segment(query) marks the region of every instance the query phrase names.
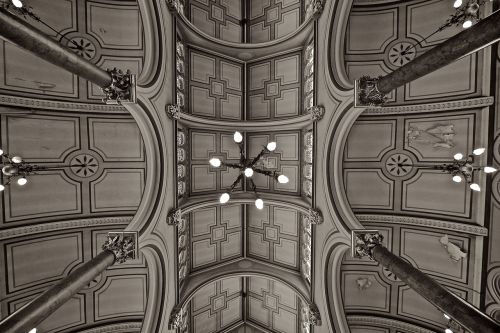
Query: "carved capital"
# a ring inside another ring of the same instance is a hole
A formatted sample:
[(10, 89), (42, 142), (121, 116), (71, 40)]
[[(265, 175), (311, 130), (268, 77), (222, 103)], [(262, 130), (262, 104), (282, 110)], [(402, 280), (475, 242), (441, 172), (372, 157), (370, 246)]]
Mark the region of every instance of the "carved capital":
[(169, 118), (179, 120), (181, 115), (181, 107), (178, 105), (169, 104), (168, 106), (167, 104), (167, 109), (166, 111)]
[(180, 14), (184, 14), (184, 6), (181, 0), (166, 0), (168, 8), (169, 8), (172, 12)]
[(325, 108), (322, 106), (312, 106), (307, 109), (307, 111), (311, 116), (311, 120), (314, 121), (318, 121), (322, 119), (325, 113)]
[(108, 87), (101, 88), (106, 96), (103, 100), (106, 104), (116, 105), (122, 102), (129, 102), (136, 103), (136, 82), (135, 75), (131, 74), (129, 70), (125, 73), (121, 70), (115, 68), (112, 70), (107, 70), (111, 76), (112, 82)]
[(136, 259), (138, 256), (138, 248), (137, 244), (138, 240), (138, 232), (109, 232), (107, 236), (107, 240), (102, 247), (103, 250), (108, 250), (113, 252), (115, 256), (115, 263), (123, 263), (130, 259)]
[(376, 78), (372, 78), (368, 76), (364, 76), (359, 79), (355, 81), (355, 107), (376, 106), (383, 106), (388, 98), (378, 90), (378, 82), (381, 77)]
[(319, 310), (316, 305), (311, 303), (306, 306), (303, 310), (305, 315), (304, 322), (307, 325), (320, 326), (321, 324), (321, 316)]
[(308, 218), (310, 223), (313, 224), (322, 224), (323, 222), (323, 217), (321, 211), (320, 211), (317, 209), (313, 208), (309, 208)]
[(377, 230), (367, 230), (364, 229), (360, 230), (352, 230), (351, 235), (352, 235), (351, 244), (351, 251), (352, 257), (357, 258), (361, 258), (367, 256), (373, 260), (372, 254), (373, 248), (377, 246), (382, 245), (383, 237)]
[(176, 226), (180, 224), (182, 221), (182, 213), (181, 209), (173, 209), (168, 213), (167, 220), (167, 224), (170, 225)]
[(168, 327), (169, 330), (179, 329), (182, 328), (183, 318), (183, 312), (182, 308), (174, 308), (171, 313), (169, 318)]
[(312, 3), (312, 9), (313, 15), (319, 15), (323, 12), (324, 6), (324, 0), (313, 0)]

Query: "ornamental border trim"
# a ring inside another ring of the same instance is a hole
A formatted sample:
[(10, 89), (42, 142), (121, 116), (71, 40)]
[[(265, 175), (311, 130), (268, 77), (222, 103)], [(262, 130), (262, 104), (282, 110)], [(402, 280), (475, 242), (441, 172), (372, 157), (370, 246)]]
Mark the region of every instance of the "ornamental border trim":
[(347, 316), (347, 319), (349, 326), (358, 324), (367, 325), (365, 324), (379, 325), (385, 328), (389, 327), (390, 328), (394, 328), (403, 330), (409, 333), (433, 333), (435, 332), (415, 325), (393, 319), (383, 318), (372, 316), (361, 316), (353, 315), (351, 316)]
[(360, 222), (388, 223), (403, 224), (416, 226), (433, 227), (435, 228), (458, 232), (466, 232), (464, 233), (480, 236), (488, 236), (488, 229), (482, 226), (474, 225), (470, 225), (462, 223), (431, 219), (406, 216), (379, 215), (363, 214), (356, 214), (356, 216)]
[(106, 333), (117, 332), (121, 333), (130, 332), (131, 329), (135, 331), (140, 332), (140, 331), (142, 327), (142, 323), (132, 322), (128, 323), (125, 323), (113, 324), (102, 327), (98, 327), (82, 331), (79, 333)]
[(393, 114), (408, 113), (442, 112), (460, 110), (469, 109), (479, 107), (481, 108), (493, 105), (494, 101), (494, 97), (488, 96), (489, 97), (484, 97), (462, 100), (444, 102), (424, 104), (394, 106), (385, 106), (382, 108), (378, 107), (367, 107), (364, 111), (363, 115)]

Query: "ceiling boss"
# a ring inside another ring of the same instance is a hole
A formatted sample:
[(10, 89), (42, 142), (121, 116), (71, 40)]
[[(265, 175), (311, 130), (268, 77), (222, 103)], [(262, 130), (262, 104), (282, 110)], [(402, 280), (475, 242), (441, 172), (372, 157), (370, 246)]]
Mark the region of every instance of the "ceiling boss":
[(239, 169), (240, 173), (229, 189), (229, 191), (222, 194), (219, 199), (220, 203), (223, 204), (227, 203), (230, 199), (230, 195), (238, 184), (242, 181), (243, 177), (245, 177), (250, 181), (251, 190), (256, 194), (255, 206), (259, 209), (263, 209), (264, 203), (262, 199), (258, 197), (256, 186), (252, 178), (255, 172), (270, 177), (283, 184), (288, 183), (289, 180), (287, 176), (274, 171), (262, 169), (256, 166), (257, 162), (265, 155), (274, 151), (277, 146), (276, 142), (269, 142), (261, 151), (257, 156), (252, 159), (246, 157), (243, 141), (243, 136), (240, 132), (236, 131), (233, 136), (234, 142), (238, 144), (240, 151), (240, 160), (238, 164), (230, 163), (226, 163), (217, 158), (213, 158), (209, 160), (210, 165), (216, 168), (223, 166), (235, 169)]

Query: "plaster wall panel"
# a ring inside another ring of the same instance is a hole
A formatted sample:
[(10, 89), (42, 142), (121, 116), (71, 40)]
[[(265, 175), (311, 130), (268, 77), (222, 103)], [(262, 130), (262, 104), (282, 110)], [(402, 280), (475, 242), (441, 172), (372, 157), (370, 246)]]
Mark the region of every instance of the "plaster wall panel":
[(393, 182), (387, 178), (378, 170), (371, 170), (367, 169), (363, 170), (345, 169), (344, 172), (346, 191), (350, 203), (353, 208), (358, 207), (367, 207), (385, 209), (391, 209), (393, 206)]
[(380, 122), (359, 121), (354, 124), (352, 128), (346, 144), (346, 152), (345, 161), (352, 161), (361, 160), (366, 161), (380, 161), (383, 155), (388, 151), (395, 148), (396, 121)]
[[(389, 284), (384, 281), (375, 273), (362, 272), (362, 271), (357, 272), (346, 272), (342, 273), (342, 277), (344, 286), (343, 291), (343, 297), (346, 310), (351, 309), (357, 309), (362, 308), (366, 310), (389, 312), (391, 300), (390, 297), (391, 289)], [(359, 279), (366, 279), (370, 282), (370, 287), (365, 289), (359, 289), (357, 281)]]
[[(382, 52), (389, 43), (397, 38), (397, 19), (398, 11), (395, 9), (391, 9), (387, 10), (380, 10), (376, 12), (355, 12), (351, 13), (347, 31), (347, 53), (373, 53)], [(373, 27), (377, 27), (377, 29), (365, 29), (370, 26)]]
[(139, 169), (135, 170), (116, 169), (112, 170), (106, 170), (101, 178), (92, 183), (91, 188), (91, 194), (93, 198), (92, 205), (92, 210), (96, 212), (110, 210), (132, 210), (137, 209), (141, 200), (144, 187), (144, 170)]

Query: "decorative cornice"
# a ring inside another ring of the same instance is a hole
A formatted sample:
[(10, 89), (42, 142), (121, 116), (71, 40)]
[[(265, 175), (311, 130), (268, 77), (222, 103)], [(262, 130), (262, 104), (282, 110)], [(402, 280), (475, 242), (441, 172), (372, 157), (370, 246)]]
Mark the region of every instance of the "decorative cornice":
[(371, 316), (363, 316), (353, 315), (351, 316), (347, 316), (347, 320), (350, 325), (364, 325), (371, 326), (373, 325), (386, 328), (393, 328), (397, 330), (401, 330), (410, 333), (433, 333), (435, 332), (412, 324), (401, 321), (386, 318)]
[(48, 100), (23, 97), (6, 95), (0, 95), (0, 105), (1, 105), (48, 110), (65, 111), (86, 112), (127, 113), (126, 109), (120, 105), (112, 105), (94, 104), (80, 103), (57, 101)]
[(177, 120), (181, 119), (181, 112), (182, 114), (181, 107), (178, 105), (168, 104), (166, 107), (166, 111), (169, 118)]
[(481, 98), (476, 98), (464, 100), (451, 101), (436, 103), (412, 105), (406, 105), (377, 108), (370, 107), (365, 110), (363, 114), (388, 114), (411, 113), (441, 112), (467, 109), (488, 107), (494, 103), (494, 97), (479, 97)]
[(389, 223), (413, 225), (447, 230), (482, 236), (488, 236), (488, 229), (481, 226), (462, 223), (438, 220), (405, 216), (382, 215), (360, 214), (356, 214), (356, 216), (361, 223)]
[(167, 224), (170, 225), (176, 226), (180, 224), (182, 221), (182, 213), (181, 209), (173, 209), (168, 213), (167, 220)]
[(142, 324), (138, 322), (131, 322), (129, 323), (125, 323), (113, 324), (94, 328), (82, 331), (79, 333), (126, 333), (124, 332), (129, 333), (130, 331), (131, 330), (139, 332), (141, 330)]
[(353, 258), (362, 258), (366, 256), (373, 260), (373, 249), (378, 246), (382, 246), (383, 237), (378, 230), (372, 230), (363, 229), (359, 230), (351, 230), (351, 254)]
[(132, 260), (138, 258), (138, 232), (108, 232), (107, 239), (101, 249), (111, 251), (115, 254), (115, 263), (124, 263), (128, 260)]
[(102, 218), (82, 219), (65, 221), (45, 223), (20, 227), (4, 230), (0, 230), (0, 240), (14, 238), (34, 234), (67, 229), (80, 228), (98, 226), (121, 225), (129, 224), (133, 217), (106, 217)]

